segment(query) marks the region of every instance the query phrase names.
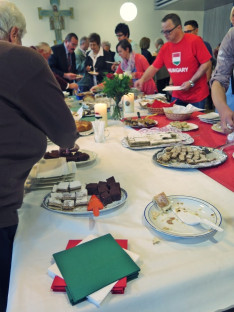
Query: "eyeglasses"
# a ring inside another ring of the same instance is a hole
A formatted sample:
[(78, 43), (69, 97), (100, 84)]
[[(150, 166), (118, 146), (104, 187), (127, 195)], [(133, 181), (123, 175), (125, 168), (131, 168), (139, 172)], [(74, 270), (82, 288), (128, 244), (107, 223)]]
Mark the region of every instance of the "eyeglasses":
[(193, 33), (191, 32), (195, 30), (195, 28), (191, 29), (193, 30), (187, 30), (185, 31), (184, 29), (184, 33)]
[(124, 36), (124, 34), (116, 34), (116, 37), (120, 37)]
[(176, 25), (175, 27), (169, 30), (161, 30), (161, 34), (166, 35), (170, 35), (171, 32), (175, 29), (177, 29), (175, 28), (179, 26), (180, 25)]

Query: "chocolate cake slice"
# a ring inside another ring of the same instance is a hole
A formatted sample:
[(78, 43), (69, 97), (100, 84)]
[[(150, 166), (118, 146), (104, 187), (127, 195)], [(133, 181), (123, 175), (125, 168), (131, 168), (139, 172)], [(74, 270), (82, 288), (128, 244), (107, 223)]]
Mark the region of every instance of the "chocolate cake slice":
[(108, 205), (108, 204), (112, 203), (112, 199), (110, 194), (106, 191), (106, 192), (100, 194), (100, 199), (104, 206)]
[(88, 183), (90, 184), (86, 184), (86, 188), (88, 192), (88, 195), (98, 195), (98, 184), (96, 183)]

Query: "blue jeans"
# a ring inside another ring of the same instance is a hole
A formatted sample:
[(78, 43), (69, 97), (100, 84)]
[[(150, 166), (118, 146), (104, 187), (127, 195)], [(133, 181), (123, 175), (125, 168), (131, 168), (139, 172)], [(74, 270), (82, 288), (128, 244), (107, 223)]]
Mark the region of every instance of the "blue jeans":
[[(204, 99), (203, 100), (198, 102), (190, 103), (191, 104), (196, 107), (199, 108), (203, 109), (205, 108), (206, 98)], [(173, 97), (172, 96), (171, 101), (172, 101), (176, 100), (176, 104), (178, 105), (187, 106), (185, 105), (190, 104), (185, 102), (184, 102), (177, 98)]]

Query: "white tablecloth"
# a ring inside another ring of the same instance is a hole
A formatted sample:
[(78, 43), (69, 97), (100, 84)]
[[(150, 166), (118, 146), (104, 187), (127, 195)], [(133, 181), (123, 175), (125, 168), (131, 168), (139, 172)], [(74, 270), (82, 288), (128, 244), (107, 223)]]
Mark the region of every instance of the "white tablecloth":
[[(135, 311), (164, 312), (179, 311), (202, 312), (215, 311), (229, 307), (234, 304), (234, 198), (233, 193), (198, 170), (184, 170), (164, 168), (153, 163), (152, 157), (156, 150), (133, 151), (122, 146), (120, 142), (128, 130), (121, 122), (110, 121), (108, 129), (110, 133), (106, 143), (95, 143), (93, 135), (79, 138), (78, 143), (81, 148), (94, 151), (98, 154), (97, 161), (88, 166), (78, 168), (77, 177), (82, 183), (95, 182), (105, 179), (113, 175), (129, 195), (127, 201), (121, 208), (94, 219), (86, 217), (71, 216), (49, 211), (39, 206), (48, 191), (34, 191), (27, 194), (24, 199), (24, 203), (19, 212), (20, 221), (14, 245), (13, 259), (8, 308), (7, 312), (47, 312), (96, 311), (97, 307), (86, 301), (75, 306), (71, 306), (65, 293), (55, 293), (50, 290), (52, 280), (47, 274), (47, 269), (51, 263), (52, 254), (65, 248), (69, 239), (84, 239), (88, 234), (102, 235), (110, 232), (115, 238), (128, 239), (129, 249), (140, 255), (139, 265), (141, 269), (138, 279), (129, 282), (124, 295), (115, 295), (109, 294), (103, 302), (99, 310), (104, 312)], [(200, 198), (212, 204), (221, 212), (223, 219), (222, 225), (224, 232), (202, 238), (185, 239), (163, 236), (148, 228), (144, 220), (143, 213), (146, 206), (153, 196), (163, 191), (168, 195), (186, 195)], [(160, 243), (153, 246), (153, 239), (156, 236), (160, 238)]]

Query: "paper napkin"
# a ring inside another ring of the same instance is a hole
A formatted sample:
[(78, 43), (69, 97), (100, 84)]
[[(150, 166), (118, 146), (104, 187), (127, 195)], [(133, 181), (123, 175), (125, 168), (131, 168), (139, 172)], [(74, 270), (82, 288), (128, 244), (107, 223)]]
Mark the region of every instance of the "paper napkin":
[(163, 108), (165, 112), (169, 112), (181, 114), (185, 114), (203, 110), (205, 109), (201, 109), (196, 107), (191, 104), (186, 105), (188, 106), (183, 106), (174, 104), (174, 106), (169, 108)]
[[(53, 282), (51, 286), (51, 289), (54, 291), (62, 292), (66, 292), (66, 288), (65, 290), (66, 284), (64, 280), (64, 279), (58, 276), (55, 276)], [(114, 287), (111, 290), (112, 294), (123, 294), (127, 285), (127, 278), (125, 277), (115, 283)], [(67, 245), (66, 248), (67, 249), (72, 248), (76, 246), (82, 242), (82, 240), (69, 240)], [(129, 242), (125, 239), (116, 239), (117, 242), (122, 248), (127, 249), (128, 243)], [(133, 257), (132, 255), (132, 259), (135, 258), (135, 253)], [(54, 276), (54, 273), (52, 273), (51, 276)], [(88, 296), (92, 296), (92, 294)], [(58, 269), (57, 273), (59, 271)]]
[(64, 278), (67, 285), (66, 290), (71, 304), (73, 305), (85, 299), (89, 295), (98, 290), (126, 276), (130, 279), (137, 277), (140, 269), (131, 258), (118, 244), (110, 234), (107, 234), (80, 245), (74, 248), (59, 252), (53, 255), (56, 262)]

